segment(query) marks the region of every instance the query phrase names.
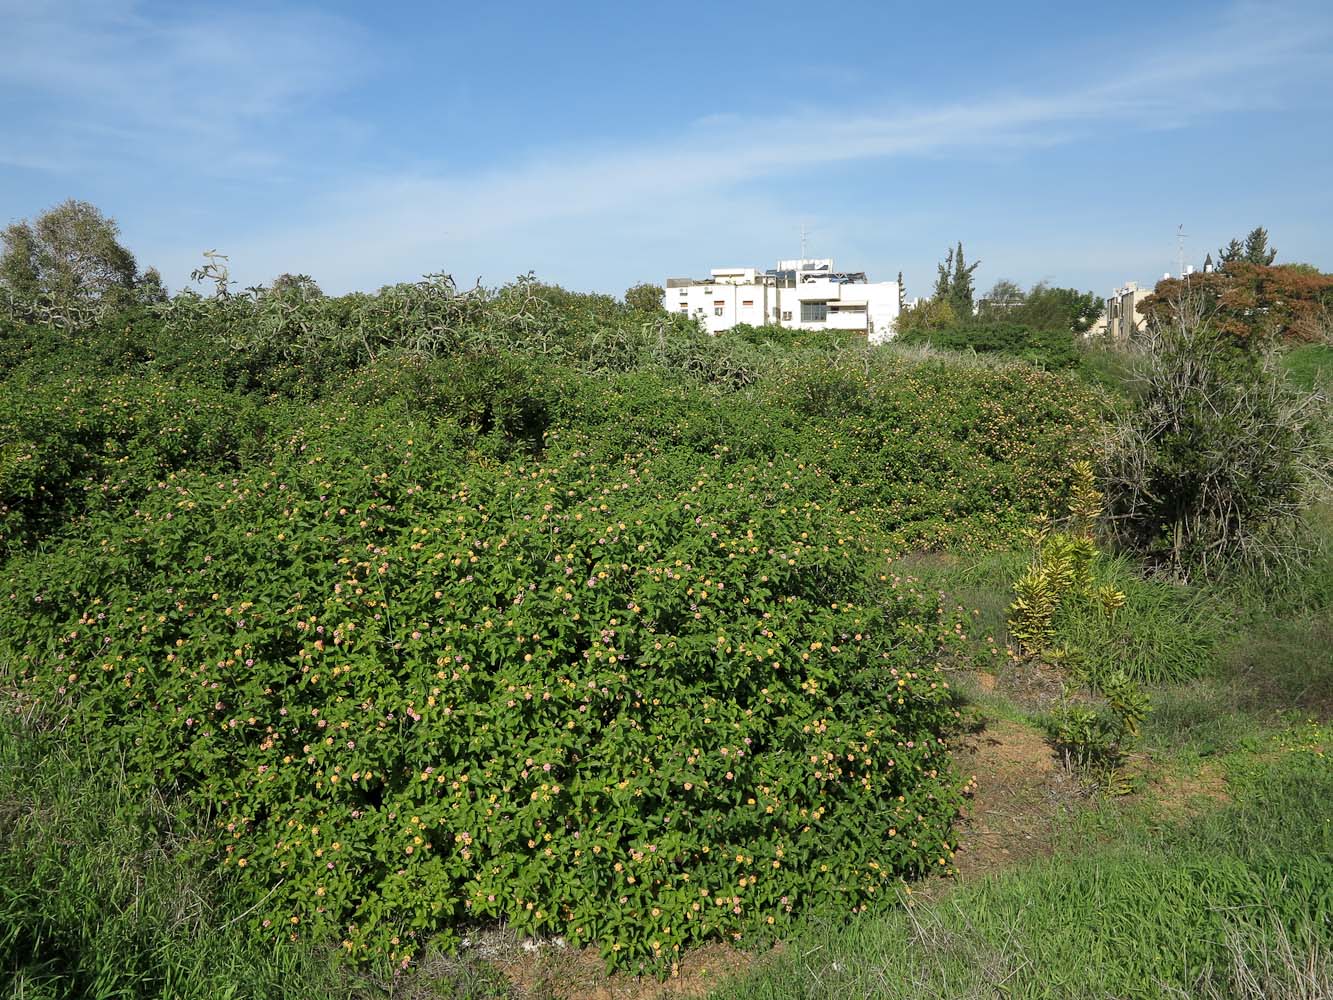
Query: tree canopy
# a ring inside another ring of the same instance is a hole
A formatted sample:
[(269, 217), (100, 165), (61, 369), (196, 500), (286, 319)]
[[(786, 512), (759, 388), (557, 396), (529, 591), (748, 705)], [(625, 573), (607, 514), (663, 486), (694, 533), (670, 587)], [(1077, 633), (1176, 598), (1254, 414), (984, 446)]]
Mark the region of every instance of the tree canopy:
[(1178, 304), (1187, 297), (1197, 297), (1212, 327), (1239, 342), (1274, 338), (1292, 342), (1312, 342), (1333, 333), (1333, 276), (1302, 265), (1267, 266), (1239, 260), (1230, 262), (1223, 271), (1190, 275), (1186, 280), (1164, 278), (1138, 306), (1138, 311), (1153, 321), (1170, 322), (1178, 310)]
[(12, 223), (0, 232), (3, 251), (0, 255), (0, 285), (17, 297), (28, 298), (46, 295), (63, 302), (96, 301), (115, 293), (132, 293), (136, 287), (137, 265), (133, 254), (120, 243), (118, 224), (90, 203), (70, 199), (40, 214), (33, 222), (23, 221)]
[(1068, 331), (1081, 334), (1088, 330), (1105, 308), (1102, 297), (1093, 292), (1081, 292), (1072, 288), (1059, 288), (1040, 283), (1028, 292), (1022, 307), (1013, 318), (1017, 322), (1026, 324), (1039, 329)]
[(955, 316), (962, 319), (970, 319), (974, 314), (974, 286), (973, 275), (981, 261), (966, 263), (963, 246), (960, 240), (956, 247), (948, 250), (944, 261), (937, 265), (937, 277), (932, 298), (949, 303)]
[(928, 343), (939, 348), (1018, 356), (1050, 368), (1066, 367), (1077, 362), (1075, 335), (1086, 332), (1102, 311), (1103, 301), (1096, 293), (1038, 283), (1026, 292), (1013, 280), (1001, 279), (973, 306), (972, 274), (978, 263), (966, 263), (961, 242), (938, 267), (933, 297), (901, 311), (897, 325), (897, 338), (904, 343)]
[(649, 283), (640, 283), (629, 288), (625, 293), (624, 300), (629, 307), (635, 310), (643, 312), (654, 312), (659, 311), (663, 308), (664, 290), (661, 286)]
[(932, 298), (923, 299), (912, 305), (905, 307), (899, 314), (896, 327), (898, 337), (902, 338), (906, 333), (924, 333), (956, 326), (959, 319), (947, 299)]
[(294, 295), (304, 298), (323, 298), (325, 294), (312, 276), (305, 274), (295, 274), (284, 272), (275, 279), (268, 290), (271, 294), (288, 295)]

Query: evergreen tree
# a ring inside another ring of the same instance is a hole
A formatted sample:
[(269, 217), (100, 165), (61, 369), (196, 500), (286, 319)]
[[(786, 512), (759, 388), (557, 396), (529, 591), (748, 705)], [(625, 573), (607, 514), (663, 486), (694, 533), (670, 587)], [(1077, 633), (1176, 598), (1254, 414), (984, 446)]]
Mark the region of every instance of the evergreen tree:
[(1240, 241), (1233, 238), (1226, 246), (1219, 249), (1218, 254), (1218, 264), (1219, 266), (1238, 261), (1242, 259), (1244, 254), (1244, 249)]
[(1276, 249), (1268, 247), (1268, 235), (1266, 230), (1261, 226), (1251, 231), (1246, 237), (1244, 245), (1244, 260), (1248, 263), (1264, 266), (1272, 266), (1276, 256)]
[(945, 301), (950, 299), (954, 269), (954, 251), (951, 247), (947, 252), (945, 260), (937, 266), (937, 277), (931, 298), (938, 301)]
[(1249, 232), (1243, 242), (1233, 238), (1225, 247), (1220, 249), (1218, 262), (1219, 266), (1235, 263), (1247, 263), (1265, 267), (1272, 266), (1276, 257), (1276, 249), (1268, 247), (1268, 233), (1264, 227), (1259, 226)]
[(970, 319), (974, 314), (974, 289), (973, 274), (980, 262), (966, 263), (962, 244), (960, 240), (955, 251), (950, 251), (947, 259), (952, 265), (952, 274), (948, 284), (947, 297), (956, 315), (963, 319)]

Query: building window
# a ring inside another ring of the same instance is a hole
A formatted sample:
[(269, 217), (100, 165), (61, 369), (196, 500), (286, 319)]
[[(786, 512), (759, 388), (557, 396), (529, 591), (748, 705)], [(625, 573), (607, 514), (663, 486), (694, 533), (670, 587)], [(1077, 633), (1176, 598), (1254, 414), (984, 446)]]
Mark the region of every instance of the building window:
[(782, 321), (788, 321), (788, 322), (792, 320), (792, 311), (782, 311), (781, 315)]
[(714, 311), (714, 317), (722, 317), (724, 313), (724, 308), (721, 306), (715, 304)]
[(689, 306), (689, 302), (680, 302), (679, 305), (681, 311), (688, 312)]
[(741, 304), (745, 307), (753, 307), (754, 303), (753, 300), (743, 300)]
[(828, 303), (820, 302), (801, 302), (801, 322), (825, 322), (827, 319)]

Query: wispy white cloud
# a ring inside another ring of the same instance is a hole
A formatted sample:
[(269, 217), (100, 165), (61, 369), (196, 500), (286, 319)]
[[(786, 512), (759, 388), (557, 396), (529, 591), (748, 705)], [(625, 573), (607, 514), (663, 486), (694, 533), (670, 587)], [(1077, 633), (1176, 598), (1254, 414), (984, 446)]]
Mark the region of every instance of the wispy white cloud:
[[(370, 286), (439, 266), (481, 271), (492, 281), (531, 267), (554, 277), (580, 272), (574, 260), (611, 254), (610, 281), (633, 266), (607, 248), (614, 241), (656, 248), (647, 267), (672, 258), (689, 267), (706, 234), (709, 253), (740, 255), (761, 238), (775, 241), (798, 209), (762, 192), (766, 184), (850, 164), (941, 157), (979, 159), (1021, 155), (1056, 145), (1102, 142), (1109, 129), (1150, 130), (1187, 126), (1206, 116), (1281, 104), (1297, 79), (1328, 75), (1333, 20), (1313, 7), (1238, 4), (1196, 18), (1193, 34), (1088, 50), (1060, 88), (976, 81), (978, 96), (907, 106), (885, 99), (856, 105), (787, 106), (768, 114), (714, 114), (646, 138), (589, 140), (469, 170), (339, 171), (332, 183), (312, 184), (304, 202), (289, 202), (271, 224), (189, 208), (209, 233), (180, 232), (138, 249), (178, 284), (204, 244), (225, 246), (243, 283), (266, 280), (282, 270), (308, 270), (332, 289)], [(314, 131), (359, 134), (374, 124), (337, 116), (331, 99), (374, 72), (374, 44), (353, 22), (316, 10), (211, 9), (102, 4), (93, 0), (0, 0), (0, 19), (9, 34), (0, 66), (0, 107), (41, 106), (40, 114), (16, 115), (0, 133), (0, 165), (86, 177), (99, 172), (178, 167), (203, 181), (223, 175), (264, 189), (275, 177), (314, 176), (299, 137)], [(733, 219), (743, 204), (746, 234), (720, 233), (717, 211), (724, 204)], [(895, 210), (888, 199), (867, 209), (883, 223)]]
[(0, 61), (0, 87), (14, 113), (0, 136), (0, 163), (75, 172), (100, 164), (190, 162), (208, 174), (252, 172), (272, 167), (283, 146), (272, 141), (271, 126), (312, 101), (353, 83), (366, 64), (358, 28), (343, 18), (313, 10), (265, 11), (175, 6), (150, 10), (140, 3), (110, 4), (87, 0), (0, 3), (0, 22), (6, 27), (5, 58)]
[[(1146, 129), (1181, 126), (1208, 115), (1264, 106), (1280, 99), (1284, 81), (1325, 50), (1330, 24), (1273, 23), (1255, 40), (1249, 9), (1236, 7), (1216, 17), (1192, 39), (1175, 39), (1154, 52), (1085, 71), (1085, 80), (1058, 93), (1012, 93), (924, 108), (797, 108), (769, 116), (710, 115), (655, 141), (562, 149), (472, 174), (369, 177), (320, 201), (308, 226), (255, 234), (239, 241), (235, 259), (259, 281), (293, 259), (334, 287), (349, 287), (409, 276), (425, 264), (463, 257), (487, 266), (502, 261), (494, 280), (534, 265), (546, 274), (560, 271), (564, 262), (541, 251), (603, 253), (608, 232), (625, 229), (625, 219), (639, 220), (647, 231), (707, 232), (714, 247), (718, 241), (718, 205), (725, 203), (732, 218), (737, 195), (751, 182), (857, 161), (988, 154), (1076, 142), (1099, 142), (1110, 126)], [(746, 224), (753, 231), (783, 214), (749, 191)]]

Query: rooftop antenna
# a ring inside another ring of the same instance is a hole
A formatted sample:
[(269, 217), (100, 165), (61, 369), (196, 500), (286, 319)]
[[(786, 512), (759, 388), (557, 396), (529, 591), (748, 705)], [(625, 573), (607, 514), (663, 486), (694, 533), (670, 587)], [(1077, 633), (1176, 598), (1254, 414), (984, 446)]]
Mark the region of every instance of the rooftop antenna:
[(1183, 224), (1179, 224), (1177, 231), (1178, 255), (1178, 277), (1183, 281), (1185, 277), (1185, 257), (1184, 246), (1187, 235), (1183, 229)]
[(802, 222), (800, 233), (800, 262), (799, 266), (803, 267), (805, 261), (807, 236), (806, 225)]

